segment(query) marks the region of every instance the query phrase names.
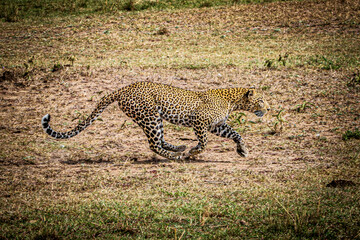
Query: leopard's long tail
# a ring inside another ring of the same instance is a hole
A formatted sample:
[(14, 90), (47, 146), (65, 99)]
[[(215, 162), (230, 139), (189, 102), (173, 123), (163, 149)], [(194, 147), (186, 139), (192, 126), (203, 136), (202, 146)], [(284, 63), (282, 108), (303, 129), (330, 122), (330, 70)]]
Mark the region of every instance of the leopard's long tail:
[(80, 123), (73, 129), (67, 132), (59, 132), (55, 131), (51, 128), (49, 124), (50, 120), (50, 116), (51, 115), (47, 114), (43, 117), (41, 121), (42, 127), (45, 132), (52, 137), (59, 139), (64, 139), (74, 137), (86, 128), (92, 124), (92, 122), (96, 120), (100, 114), (104, 111), (106, 107), (115, 101), (116, 101), (116, 96), (118, 93), (118, 91), (114, 91), (114, 92), (107, 95), (102, 98), (99, 102), (96, 107), (93, 111), (87, 118), (86, 120)]

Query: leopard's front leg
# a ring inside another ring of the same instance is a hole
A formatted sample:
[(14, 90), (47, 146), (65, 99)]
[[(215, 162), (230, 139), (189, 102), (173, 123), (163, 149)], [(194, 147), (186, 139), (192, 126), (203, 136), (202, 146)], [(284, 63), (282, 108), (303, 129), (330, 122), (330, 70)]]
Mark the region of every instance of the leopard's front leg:
[(248, 153), (248, 151), (242, 138), (239, 133), (238, 133), (227, 124), (225, 123), (221, 124), (223, 125), (219, 125), (215, 127), (213, 127), (210, 131), (210, 132), (218, 136), (231, 139), (237, 144), (237, 148), (236, 150), (239, 155), (243, 157), (247, 157)]

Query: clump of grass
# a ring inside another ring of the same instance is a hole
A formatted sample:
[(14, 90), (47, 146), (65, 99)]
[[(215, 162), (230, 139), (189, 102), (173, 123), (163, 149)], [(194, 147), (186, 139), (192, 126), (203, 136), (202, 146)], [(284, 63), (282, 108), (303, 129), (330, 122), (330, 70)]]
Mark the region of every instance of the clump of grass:
[(211, 1), (203, 1), (205, 2), (201, 3), (199, 7), (201, 8), (208, 7), (212, 7), (213, 6), (213, 2)]
[(285, 53), (282, 57), (282, 55), (279, 55), (278, 62), (284, 66), (286, 66), (287, 61), (289, 56), (289, 53)]
[(345, 142), (346, 141), (352, 138), (356, 139), (360, 139), (360, 131), (357, 127), (354, 131), (348, 130), (343, 134), (342, 138)]
[(239, 112), (232, 114), (230, 117), (229, 125), (233, 127), (238, 131), (240, 132), (244, 132), (250, 127), (246, 125), (248, 122), (248, 121), (246, 117), (246, 114), (242, 112)]
[(9, 4), (5, 6), (2, 10), (0, 7), (1, 12), (0, 10), (0, 18), (4, 18), (5, 22), (17, 22), (19, 19), (19, 8), (16, 4), (12, 3)]
[(246, 114), (242, 112), (241, 112), (234, 114), (235, 117), (233, 121), (232, 119), (232, 123), (235, 124), (242, 125), (240, 124), (245, 124), (247, 120), (246, 120), (245, 116), (246, 118)]
[(265, 61), (264, 66), (268, 68), (274, 68), (275, 67), (274, 62), (274, 60), (272, 59), (268, 59), (266, 60)]
[(353, 88), (359, 88), (360, 86), (360, 71), (358, 70), (357, 72), (353, 73), (351, 77), (349, 77), (349, 81), (347, 82), (347, 86)]
[(71, 62), (71, 66), (73, 66), (75, 61), (76, 61), (76, 57), (73, 55), (71, 55), (67, 57), (67, 61), (68, 60)]
[(271, 69), (276, 69), (279, 65), (284, 66), (286, 66), (289, 55), (290, 54), (286, 53), (283, 55), (278, 55), (280, 56), (276, 59), (269, 59), (265, 60), (264, 65), (266, 68)]
[(63, 69), (65, 67), (61, 64), (59, 63), (55, 63), (57, 64), (54, 64), (51, 70), (51, 72), (55, 72)]
[(0, 82), (5, 81), (6, 81), (10, 82), (19, 87), (23, 87), (28, 86), (33, 80), (33, 75), (35, 75), (39, 70), (39, 69), (35, 67), (35, 61), (34, 57), (32, 57), (22, 64), (22, 66), (17, 67), (10, 70), (5, 70), (0, 78)]
[(268, 124), (268, 127), (271, 129), (270, 134), (275, 135), (273, 134), (281, 133), (283, 131), (284, 127), (284, 123), (287, 122), (284, 118), (283, 115), (284, 109), (280, 109), (277, 114), (271, 115), (276, 118), (274, 122), (272, 124)]
[(314, 56), (310, 57), (307, 63), (310, 65), (316, 66), (322, 68), (320, 69), (329, 70), (337, 70), (341, 68), (341, 66), (339, 63), (332, 60), (323, 56), (316, 55), (314, 58)]
[(121, 7), (121, 10), (129, 11), (133, 11), (137, 9), (137, 7), (135, 1), (136, 0), (129, 0), (125, 1)]

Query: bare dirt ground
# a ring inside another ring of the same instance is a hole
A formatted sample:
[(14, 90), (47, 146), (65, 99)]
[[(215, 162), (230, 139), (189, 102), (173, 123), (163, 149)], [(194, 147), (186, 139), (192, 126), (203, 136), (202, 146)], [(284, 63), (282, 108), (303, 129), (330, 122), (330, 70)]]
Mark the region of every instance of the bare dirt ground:
[[(260, 122), (253, 114), (247, 113), (247, 121), (254, 121), (239, 127), (246, 129), (243, 135), (250, 151), (249, 158), (242, 158), (236, 154), (234, 142), (211, 135), (207, 151), (199, 156), (192, 165), (209, 165), (217, 169), (231, 169), (236, 168), (275, 172), (279, 170), (298, 168), (307, 168), (319, 165), (329, 165), (340, 160), (346, 161), (349, 155), (344, 153), (347, 143), (342, 140), (342, 133), (359, 125), (359, 114), (358, 94), (348, 90), (345, 86), (348, 80), (347, 76), (333, 71), (309, 71), (305, 74), (300, 71), (290, 71), (255, 70), (243, 71), (233, 68), (206, 70), (120, 69), (112, 68), (93, 73), (91, 77), (82, 74), (83, 69), (76, 69), (77, 74), (71, 73), (74, 69), (64, 70), (58, 73), (45, 73), (53, 77), (52, 82), (39, 80), (27, 87), (18, 87), (12, 84), (2, 85), (2, 119), (1, 130), (3, 135), (2, 142), (2, 164), (7, 166), (7, 170), (13, 167), (37, 168), (39, 165), (56, 167), (77, 168), (78, 164), (96, 164), (96, 167), (107, 168), (129, 161), (134, 163), (134, 169), (145, 167), (149, 164), (170, 163), (151, 152), (148, 148), (147, 140), (141, 129), (122, 113), (114, 103), (102, 115), (102, 121), (98, 121), (77, 137), (60, 141), (51, 139), (43, 133), (40, 123), (41, 116), (51, 112), (53, 129), (66, 130), (74, 127), (79, 120), (77, 114), (89, 114), (101, 96), (135, 81), (154, 81), (194, 90), (243, 86), (271, 86), (270, 91), (264, 92), (274, 110)], [(175, 144), (186, 144), (190, 147), (196, 145), (196, 139), (191, 129), (181, 128), (168, 124), (166, 128), (166, 139)], [(284, 116), (283, 131), (274, 134), (270, 132), (275, 121), (272, 115), (276, 113), (276, 109), (285, 109)], [(296, 111), (297, 106), (307, 101), (314, 105), (300, 113)], [(59, 78), (66, 79), (66, 86), (60, 82)], [(228, 81), (236, 78), (236, 84)], [(343, 114), (335, 113), (340, 109)]]

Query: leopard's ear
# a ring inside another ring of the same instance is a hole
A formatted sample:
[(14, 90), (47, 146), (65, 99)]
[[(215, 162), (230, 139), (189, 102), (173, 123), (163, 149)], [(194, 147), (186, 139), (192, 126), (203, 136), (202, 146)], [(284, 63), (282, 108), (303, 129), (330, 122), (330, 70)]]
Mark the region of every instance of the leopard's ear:
[(250, 87), (252, 88), (249, 88), (245, 94), (245, 95), (247, 98), (255, 95), (255, 87)]

